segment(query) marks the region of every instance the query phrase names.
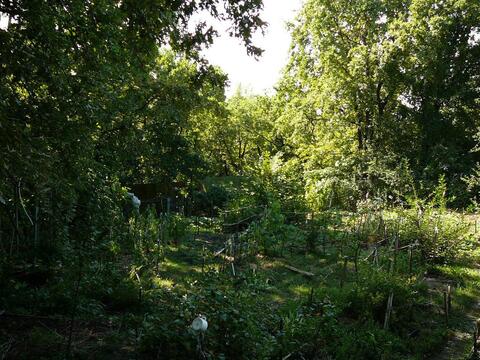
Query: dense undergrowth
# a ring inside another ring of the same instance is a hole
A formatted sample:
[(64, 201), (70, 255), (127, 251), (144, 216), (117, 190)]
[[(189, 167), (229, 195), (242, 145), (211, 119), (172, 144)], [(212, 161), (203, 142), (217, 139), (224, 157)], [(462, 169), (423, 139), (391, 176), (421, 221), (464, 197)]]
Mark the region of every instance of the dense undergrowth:
[[(12, 358), (133, 358), (272, 359), (276, 358), (335, 359), (400, 359), (433, 357), (455, 331), (472, 331), (466, 315), (477, 306), (479, 275), (476, 269), (478, 236), (474, 217), (450, 211), (433, 202), (401, 208), (382, 208), (371, 202), (364, 203), (354, 212), (327, 210), (320, 212), (283, 212), (278, 201), (261, 203), (257, 200), (233, 198), (215, 217), (195, 216), (187, 217), (172, 213), (157, 215), (152, 208), (132, 213), (118, 222), (100, 245), (86, 243), (64, 250), (72, 261), (55, 264), (40, 261), (11, 264), (7, 258), (2, 263), (0, 307), (4, 324), (0, 333), (2, 350)], [(201, 313), (210, 322), (207, 332), (202, 338), (190, 328), (191, 321)], [(452, 306), (447, 324), (442, 300), (448, 285), (452, 288)], [(389, 297), (393, 299), (391, 312), (387, 316)], [(291, 270), (288, 266), (308, 273), (303, 275)], [(462, 351), (469, 351), (467, 341)]]

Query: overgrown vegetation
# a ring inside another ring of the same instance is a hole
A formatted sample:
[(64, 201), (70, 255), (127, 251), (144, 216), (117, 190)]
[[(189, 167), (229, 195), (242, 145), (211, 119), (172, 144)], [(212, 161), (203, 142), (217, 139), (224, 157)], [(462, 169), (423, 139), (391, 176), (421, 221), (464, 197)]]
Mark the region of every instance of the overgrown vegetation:
[[(261, 0), (122, 2), (0, 0), (0, 68), (0, 321), (0, 353), (3, 359), (79, 358), (84, 359), (414, 359), (436, 358), (463, 359), (471, 355), (480, 292), (478, 211), (480, 88), (480, 3), (475, 1), (435, 0), (385, 1), (306, 0), (292, 27), (291, 56), (273, 96), (252, 96), (240, 92), (225, 100), (226, 76), (200, 56), (201, 47), (212, 43), (217, 32), (208, 22), (195, 24), (195, 14), (202, 11), (231, 24), (232, 35), (241, 39), (250, 55), (259, 56), (262, 52), (251, 42), (252, 33), (267, 26), (260, 18)], [(201, 314), (209, 322), (206, 333), (195, 332), (190, 323)]]

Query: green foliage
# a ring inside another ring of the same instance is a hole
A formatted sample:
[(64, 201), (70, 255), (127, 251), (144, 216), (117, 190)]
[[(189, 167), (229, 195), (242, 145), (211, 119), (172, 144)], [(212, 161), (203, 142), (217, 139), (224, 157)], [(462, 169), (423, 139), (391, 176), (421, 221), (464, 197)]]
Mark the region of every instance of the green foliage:
[[(458, 284), (454, 306), (469, 310), (478, 298), (478, 272), (465, 267), (478, 260), (476, 226), (451, 206), (478, 208), (479, 146), (480, 3), (476, 1), (401, 0), (307, 0), (290, 28), (292, 35), (290, 59), (274, 96), (253, 96), (240, 91), (225, 101), (226, 75), (202, 59), (199, 51), (215, 39), (217, 21), (228, 21), (230, 35), (240, 38), (250, 55), (262, 54), (252, 42), (252, 34), (266, 25), (260, 18), (262, 0), (132, 1), (113, 2), (0, 0), (0, 17), (8, 20), (0, 31), (0, 256), (0, 314), (7, 327), (0, 329), (0, 349), (16, 357), (36, 357), (94, 357), (195, 358), (198, 339), (188, 325), (199, 313), (207, 316), (210, 325), (204, 341), (206, 359), (332, 358), (345, 359), (425, 358), (445, 341), (446, 329), (435, 298), (418, 276), (426, 270)], [(139, 183), (161, 189), (155, 196), (185, 196), (185, 214), (195, 214), (195, 219), (171, 212), (160, 214), (143, 199), (140, 211), (130, 212), (126, 191)], [(283, 272), (290, 259), (316, 275)], [(224, 248), (248, 245), (248, 256), (229, 256)], [(388, 328), (384, 328), (385, 309), (391, 293), (395, 303)], [(82, 333), (83, 327), (99, 331), (98, 337)], [(208, 20), (194, 24), (200, 10)]]
[[(266, 25), (259, 17), (260, 1), (255, 0), (239, 3), (227, 0), (222, 5), (210, 0), (188, 3), (169, 3), (141, 4), (131, 0), (120, 4), (108, 1), (94, 4), (74, 0), (61, 3), (20, 1), (1, 1), (0, 16), (9, 22), (0, 30), (2, 83), (0, 87), (1, 158), (0, 176), (7, 181), (0, 183), (1, 231), (15, 231), (8, 258), (28, 252), (29, 261), (45, 258), (50, 261), (63, 261), (64, 251), (71, 253), (102, 241), (106, 233), (113, 234), (120, 218), (118, 206), (122, 197), (118, 186), (141, 182), (171, 183), (175, 181), (183, 182), (186, 189), (201, 172), (201, 160), (193, 150), (189, 119), (194, 113), (205, 110), (222, 98), (225, 76), (199, 58), (198, 51), (202, 45), (212, 43), (217, 31), (206, 23), (191, 27), (191, 16), (200, 9), (210, 14), (212, 18), (231, 22), (231, 35), (241, 38), (250, 54), (258, 55), (262, 52), (251, 43), (252, 32)], [(10, 245), (2, 238), (2, 250)]]
[(437, 186), (431, 195), (429, 201), (424, 201), (417, 198), (409, 199), (411, 208), (403, 212), (401, 216), (405, 216), (405, 221), (401, 223), (400, 230), (400, 237), (404, 243), (418, 242), (424, 259), (430, 261), (442, 263), (455, 261), (462, 257), (465, 253), (473, 250), (475, 246), (475, 237), (472, 231), (470, 222), (463, 215), (448, 210), (447, 205), (451, 199), (447, 198), (447, 189), (445, 178), (441, 177)]
[(52, 351), (57, 351), (61, 348), (63, 340), (61, 336), (57, 333), (51, 330), (44, 327), (34, 327), (30, 332), (28, 341), (30, 345), (28, 352), (29, 359), (35, 357), (41, 358), (50, 357)]
[(418, 240), (424, 258), (431, 261), (438, 262), (449, 262), (459, 258), (465, 251), (469, 251), (474, 245), (473, 238), (470, 232), (470, 225), (464, 221), (462, 217), (457, 214), (428, 209), (419, 213), (412, 210), (408, 219), (404, 226), (404, 236), (413, 240)]
[(169, 213), (171, 214), (164, 215), (160, 226), (162, 227), (164, 243), (172, 243), (179, 244), (183, 241), (187, 239), (192, 232), (191, 227), (190, 220), (178, 214)]
[(264, 96), (247, 96), (239, 92), (225, 103), (221, 103), (217, 106), (216, 111), (202, 111), (192, 118), (193, 130), (197, 136), (197, 151), (205, 155), (214, 174), (227, 176), (243, 174), (254, 171), (260, 166), (262, 158), (273, 152), (276, 148), (275, 138), (272, 132), (274, 118), (272, 102), (271, 98)]
[(227, 186), (221, 183), (212, 182), (208, 181), (204, 181), (205, 183), (203, 191), (195, 191), (193, 194), (193, 211), (196, 213), (204, 213), (210, 215), (215, 214), (220, 208), (224, 208), (226, 204), (230, 197), (230, 193)]
[(260, 220), (252, 223), (248, 229), (248, 235), (253, 238), (261, 250), (265, 255), (282, 255), (287, 244), (302, 244), (304, 241), (304, 235), (300, 229), (293, 225), (286, 223), (286, 219), (281, 210), (279, 202), (273, 202), (265, 208)]
[[(296, 179), (306, 186), (308, 202), (317, 208), (329, 208), (336, 196), (340, 207), (351, 206), (351, 197), (358, 199), (370, 195), (392, 196), (396, 200), (412, 193), (412, 186), (419, 188), (419, 195), (425, 197), (433, 190), (439, 177), (443, 174), (456, 204), (465, 205), (467, 196), (461, 178), (473, 172), (478, 152), (472, 152), (476, 143), (478, 106), (474, 105), (478, 92), (478, 79), (474, 74), (479, 72), (478, 54), (480, 45), (476, 36), (478, 20), (478, 4), (467, 2), (424, 0), (406, 2), (369, 0), (356, 2), (340, 1), (334, 4), (323, 0), (312, 0), (306, 2), (291, 27), (293, 40), (290, 61), (280, 82), (276, 105), (280, 110), (275, 124), (276, 132), (282, 136), (287, 161), (302, 164)], [(405, 168), (411, 173), (406, 178)]]
[(207, 316), (209, 326), (205, 341), (206, 350), (210, 358), (234, 358), (241, 359), (258, 358), (262, 359), (267, 358), (274, 339), (266, 330), (264, 321), (269, 315), (261, 312), (261, 305), (256, 300), (255, 296), (258, 291), (254, 285), (241, 292), (230, 289), (224, 289), (221, 280), (217, 275), (212, 273), (204, 279), (202, 283), (196, 284), (189, 293), (182, 296), (180, 294), (152, 292), (148, 300), (155, 303), (162, 302), (166, 307), (161, 308), (147, 316), (142, 325), (141, 347), (145, 355), (161, 353), (165, 356), (183, 359), (188, 359), (194, 357), (197, 340), (195, 334), (189, 328), (191, 322), (199, 313)]
[(444, 175), (441, 175), (439, 179), (438, 184), (435, 188), (429, 205), (432, 207), (434, 206), (438, 207), (440, 211), (445, 212), (447, 209), (447, 201), (450, 201), (454, 199), (447, 199), (447, 185), (446, 180)]
[(353, 179), (347, 179), (343, 178), (344, 174), (341, 169), (331, 168), (325, 168), (327, 169), (318, 170), (310, 173), (306, 185), (306, 200), (309, 205), (309, 207), (315, 211), (322, 211), (334, 208), (347, 209), (353, 209), (359, 196), (358, 197), (359, 190)]

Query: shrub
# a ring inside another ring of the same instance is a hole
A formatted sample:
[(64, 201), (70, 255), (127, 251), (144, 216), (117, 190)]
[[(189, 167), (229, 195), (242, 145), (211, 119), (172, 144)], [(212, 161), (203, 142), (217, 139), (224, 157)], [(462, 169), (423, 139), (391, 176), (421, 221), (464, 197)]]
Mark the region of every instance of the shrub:
[[(191, 321), (199, 314), (206, 315), (209, 325), (205, 338), (205, 349), (212, 359), (267, 359), (271, 351), (274, 340), (267, 328), (269, 314), (262, 310), (255, 297), (257, 291), (236, 291), (232, 289), (224, 289), (220, 275), (212, 273), (201, 284), (197, 283), (187, 294), (158, 290), (152, 291), (149, 295), (148, 301), (154, 310), (145, 316), (141, 329), (141, 348), (146, 357), (155, 354), (160, 354), (165, 358), (188, 359), (194, 358), (197, 341), (196, 336), (190, 328)], [(156, 306), (161, 303), (161, 307)]]

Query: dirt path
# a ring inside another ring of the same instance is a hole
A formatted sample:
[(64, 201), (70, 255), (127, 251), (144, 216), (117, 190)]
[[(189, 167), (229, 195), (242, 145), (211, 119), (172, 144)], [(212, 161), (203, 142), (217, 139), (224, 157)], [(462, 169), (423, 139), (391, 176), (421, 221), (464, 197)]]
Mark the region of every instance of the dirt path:
[(452, 334), (443, 350), (439, 353), (432, 356), (430, 359), (441, 360), (464, 360), (468, 358), (469, 348), (468, 344), (470, 343), (473, 335), (464, 331), (458, 331)]
[(431, 360), (465, 360), (473, 359), (471, 356), (473, 333), (477, 319), (480, 318), (480, 299), (478, 299), (473, 307), (471, 307), (465, 315), (463, 321), (459, 323), (449, 336), (447, 343), (440, 353), (435, 354), (430, 357)]

